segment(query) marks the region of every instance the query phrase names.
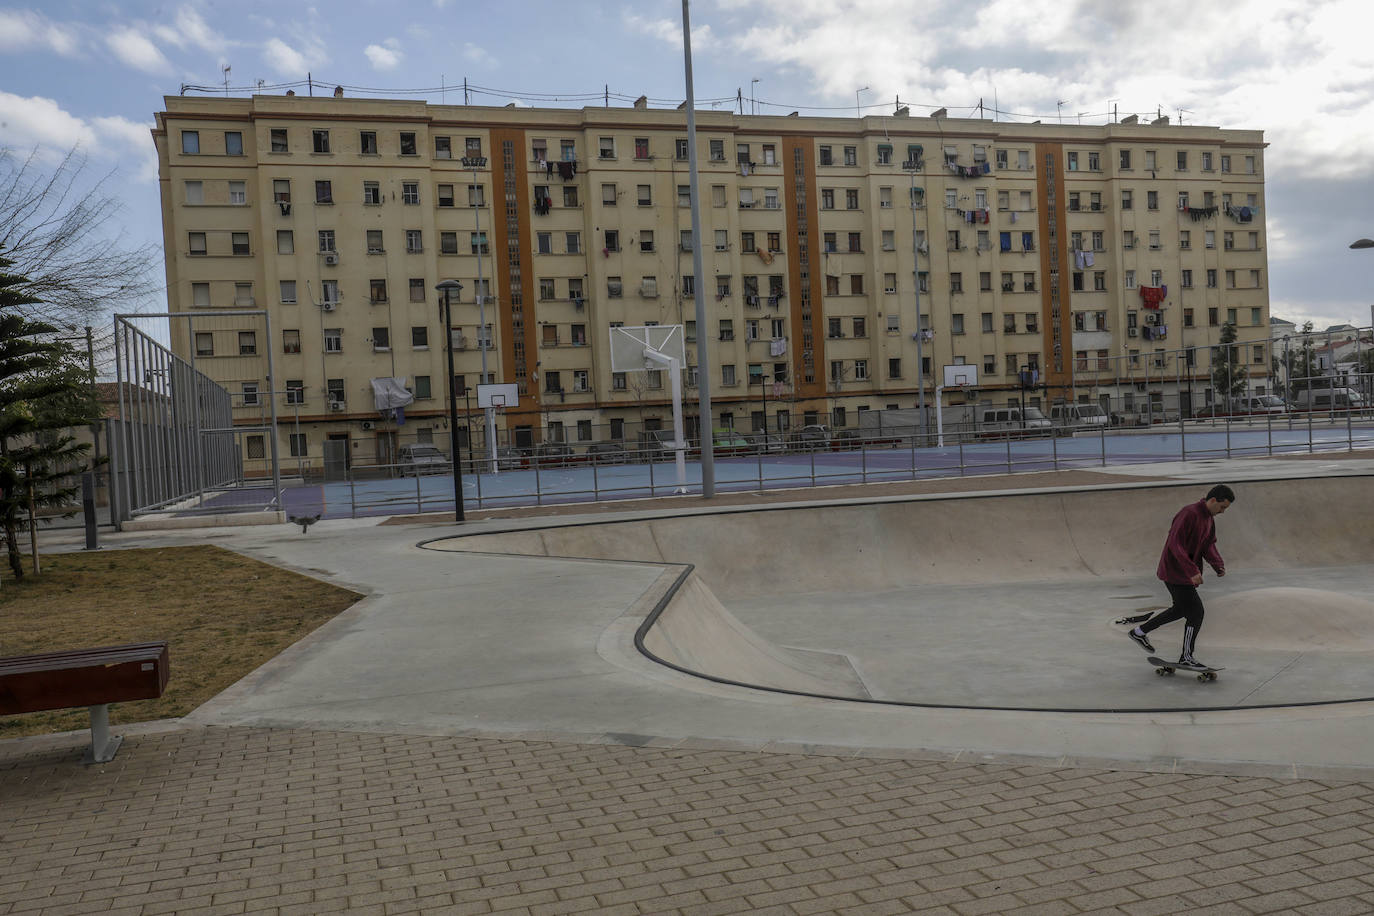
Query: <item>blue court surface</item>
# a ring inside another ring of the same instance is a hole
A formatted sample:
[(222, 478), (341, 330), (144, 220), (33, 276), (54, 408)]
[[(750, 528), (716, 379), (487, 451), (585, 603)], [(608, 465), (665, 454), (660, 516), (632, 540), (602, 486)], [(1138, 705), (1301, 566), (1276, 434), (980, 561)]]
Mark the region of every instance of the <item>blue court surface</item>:
[[(1374, 426), (1364, 425), (1306, 426), (1232, 429), (1217, 427), (1180, 432), (1115, 432), (1075, 437), (1012, 439), (921, 448), (888, 447), (715, 458), (716, 491), (723, 492), (898, 481), (1007, 473), (1096, 468), (1170, 461), (1291, 455), (1374, 447)], [(463, 474), (465, 509), (483, 509), (667, 496), (680, 492), (672, 460), (607, 466), (575, 465)], [(454, 511), (452, 478), (442, 474), (414, 478), (364, 479), (307, 485), (285, 482), (282, 506), (288, 514), (337, 518)], [(701, 493), (700, 462), (687, 461), (687, 493)], [(226, 509), (240, 502), (232, 491), (218, 496), (204, 507)]]

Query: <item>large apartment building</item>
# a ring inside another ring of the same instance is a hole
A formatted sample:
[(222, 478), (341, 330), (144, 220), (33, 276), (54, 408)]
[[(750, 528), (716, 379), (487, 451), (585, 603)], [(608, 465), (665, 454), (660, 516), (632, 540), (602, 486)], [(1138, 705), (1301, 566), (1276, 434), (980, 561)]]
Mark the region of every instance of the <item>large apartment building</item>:
[[(170, 310), (194, 316), (173, 326), (173, 348), (237, 396), (242, 423), (258, 422), (265, 397), (277, 397), (284, 455), (318, 455), (324, 438), (350, 438), (355, 456), (387, 460), (396, 446), (395, 418), (374, 409), (372, 379), (397, 377), (414, 393), (401, 434), (446, 443), (445, 341), (437, 282), (452, 278), (464, 285), (451, 313), (458, 405), (464, 418), (478, 413), (470, 392), (482, 379), (519, 385), (520, 403), (501, 414), (499, 436), (516, 444), (630, 437), (669, 418), (669, 386), (659, 373), (612, 373), (607, 330), (613, 325), (685, 324), (691, 386), (698, 342), (708, 343), (713, 427), (812, 422), (854, 427), (860, 411), (931, 402), (944, 365), (976, 365), (982, 400), (1017, 397), (1027, 371), (1035, 373), (1034, 399), (1081, 401), (1132, 393), (1143, 399), (1207, 381), (1207, 366), (1164, 354), (1217, 343), (1225, 323), (1245, 342), (1268, 339), (1262, 132), (1130, 122), (1094, 126), (912, 117), (904, 111), (861, 119), (697, 114), (701, 239), (692, 238), (685, 113), (644, 107), (567, 109), (494, 108), (335, 97), (167, 98), (156, 123)], [(707, 327), (695, 325), (694, 246), (702, 248)], [(226, 311), (266, 309), (271, 334), (256, 320)], [(689, 433), (700, 428), (689, 386)]]

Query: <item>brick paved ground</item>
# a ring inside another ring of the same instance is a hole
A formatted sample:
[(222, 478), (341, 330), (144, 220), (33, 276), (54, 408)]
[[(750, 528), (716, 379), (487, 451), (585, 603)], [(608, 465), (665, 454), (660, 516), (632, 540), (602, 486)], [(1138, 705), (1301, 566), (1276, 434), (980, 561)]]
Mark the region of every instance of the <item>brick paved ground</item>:
[(21, 741), (0, 744), (0, 913), (580, 913), (1038, 913), (1238, 913), (1363, 914), (1374, 911), (1374, 798), (1367, 784), (808, 755), (214, 727), (130, 736), (113, 764), (85, 769), (74, 752)]

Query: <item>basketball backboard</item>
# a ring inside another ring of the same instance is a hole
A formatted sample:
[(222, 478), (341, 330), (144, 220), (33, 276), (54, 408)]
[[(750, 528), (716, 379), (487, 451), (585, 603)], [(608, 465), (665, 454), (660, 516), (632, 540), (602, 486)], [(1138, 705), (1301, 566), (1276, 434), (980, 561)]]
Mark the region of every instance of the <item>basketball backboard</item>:
[(652, 350), (678, 361), (679, 366), (686, 367), (685, 345), (682, 325), (650, 325), (646, 326), (626, 326), (610, 328), (610, 344), (611, 366), (613, 372), (638, 372), (664, 369), (664, 363), (646, 357), (646, 351)]
[(943, 367), (944, 387), (948, 388), (961, 387), (976, 387), (978, 383), (978, 367), (974, 365), (961, 365), (947, 365)]
[(518, 384), (510, 383), (508, 384), (477, 384), (477, 403), (480, 408), (513, 408), (519, 405)]

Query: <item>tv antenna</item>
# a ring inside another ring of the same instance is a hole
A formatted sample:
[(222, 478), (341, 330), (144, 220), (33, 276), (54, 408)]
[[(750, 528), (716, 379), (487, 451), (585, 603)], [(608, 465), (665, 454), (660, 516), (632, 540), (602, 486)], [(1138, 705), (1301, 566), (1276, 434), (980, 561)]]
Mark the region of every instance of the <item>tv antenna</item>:
[(1057, 100), (1058, 119), (1061, 124), (1063, 120), (1062, 115), (1062, 109), (1065, 104), (1069, 104), (1069, 100)]
[(224, 83), (226, 98), (229, 96), (229, 77), (232, 67), (226, 64), (222, 68)]

